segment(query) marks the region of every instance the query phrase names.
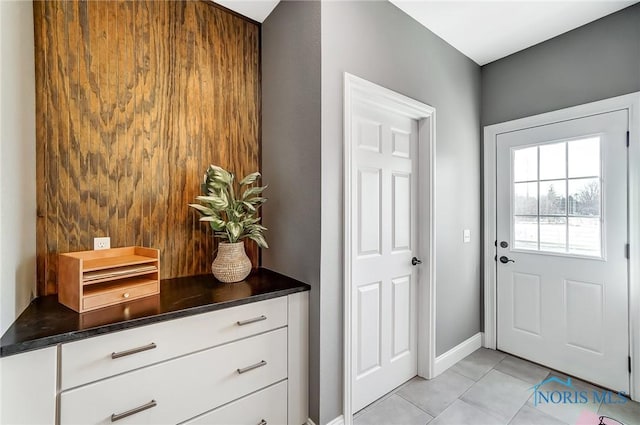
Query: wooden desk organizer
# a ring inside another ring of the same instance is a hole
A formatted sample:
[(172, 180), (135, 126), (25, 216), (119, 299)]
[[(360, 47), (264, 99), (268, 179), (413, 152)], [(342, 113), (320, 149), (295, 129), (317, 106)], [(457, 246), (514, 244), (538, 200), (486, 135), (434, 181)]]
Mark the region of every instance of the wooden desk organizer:
[(152, 295), (158, 294), (160, 290), (159, 261), (159, 250), (150, 248), (136, 247), (125, 247), (102, 250), (93, 250), (60, 254), (58, 268), (58, 299), (60, 303), (80, 313), (93, 310)]

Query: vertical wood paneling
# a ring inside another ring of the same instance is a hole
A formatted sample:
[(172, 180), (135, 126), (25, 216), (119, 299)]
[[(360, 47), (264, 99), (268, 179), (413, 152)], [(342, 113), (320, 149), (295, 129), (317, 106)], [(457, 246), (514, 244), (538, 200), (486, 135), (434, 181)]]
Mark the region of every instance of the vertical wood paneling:
[(129, 245), (142, 245), (144, 231), (142, 227), (144, 211), (143, 207), (144, 191), (143, 178), (144, 170), (142, 153), (144, 148), (143, 132), (144, 134), (143, 118), (146, 113), (144, 109), (145, 92), (142, 82), (145, 73), (144, 64), (145, 43), (143, 32), (145, 17), (139, 2), (128, 2), (135, 17), (132, 23), (133, 44), (132, 48), (135, 76), (133, 90), (134, 103), (133, 116), (134, 142), (132, 164), (132, 176), (134, 188), (130, 212), (131, 233), (132, 239)]
[[(80, 100), (79, 86), (80, 82), (79, 59), (79, 52), (76, 48), (81, 40), (81, 34), (78, 22), (79, 14), (78, 3), (68, 3), (66, 7), (66, 28), (68, 32), (67, 41), (67, 58), (69, 81), (69, 107), (67, 111), (70, 129), (69, 138), (69, 164), (68, 168), (70, 182), (79, 181), (81, 170), (79, 153), (80, 149), (79, 141), (81, 126), (78, 113)], [(69, 227), (67, 232), (69, 245), (68, 250), (77, 250), (80, 245), (80, 212), (81, 204), (80, 185), (74, 184), (68, 184), (69, 193), (67, 199), (69, 205), (68, 218)]]
[(59, 169), (60, 165), (59, 144), (59, 124), (62, 118), (59, 107), (59, 91), (58, 54), (51, 55), (58, 48), (57, 44), (56, 29), (60, 25), (57, 21), (57, 9), (54, 4), (49, 3), (47, 8), (46, 19), (49, 25), (46, 32), (47, 40), (47, 51), (52, 57), (47, 61), (48, 69), (48, 77), (47, 86), (48, 90), (47, 107), (49, 113), (45, 119), (54, 114), (58, 119), (49, 126), (45, 143), (48, 143), (47, 156), (45, 166), (48, 172), (46, 184), (47, 190), (47, 225), (46, 232), (51, 232), (47, 240), (47, 255), (48, 259), (47, 270), (46, 294), (56, 290), (55, 272), (57, 267), (58, 237), (60, 225), (58, 206)]
[[(79, 241), (76, 250), (80, 250), (84, 247), (91, 246), (91, 241), (89, 229), (89, 217), (87, 213), (90, 199), (89, 173), (90, 169), (90, 152), (86, 146), (90, 139), (91, 120), (83, 114), (89, 110), (91, 92), (91, 88), (87, 66), (89, 54), (87, 43), (83, 42), (88, 36), (88, 6), (86, 2), (78, 2), (77, 6), (78, 14), (78, 22), (76, 30), (78, 34), (77, 46), (79, 82), (78, 80), (79, 102), (75, 110), (76, 115), (74, 119), (78, 142), (77, 152), (80, 166), (78, 177), (79, 197), (79, 208), (77, 217), (78, 223)], [(46, 238), (46, 233), (37, 232), (37, 238)], [(36, 84), (36, 94), (38, 100), (39, 88)], [(43, 126), (38, 120), (37, 127)], [(37, 101), (36, 108), (40, 106)], [(41, 143), (46, 143), (43, 139)], [(38, 256), (42, 255), (38, 251)]]
[[(47, 126), (37, 125), (36, 130), (36, 172), (36, 191), (37, 209), (36, 232), (38, 236), (36, 240), (37, 260), (37, 293), (46, 293), (46, 277), (45, 270), (47, 247), (45, 236), (48, 205), (47, 204), (47, 188), (45, 183), (47, 179), (45, 164), (47, 156), (46, 144), (41, 142), (47, 138)], [(47, 47), (46, 30), (48, 26), (46, 18), (47, 9), (45, 2), (34, 2), (34, 16), (40, 16), (40, 25), (34, 25), (34, 43), (39, 46), (42, 53), (35, 55), (35, 84), (38, 89), (38, 106), (36, 110), (36, 123), (45, 122), (47, 114), (47, 100), (42, 94), (48, 83), (46, 56)]]
[[(106, 67), (107, 71), (106, 86), (108, 91), (105, 95), (106, 110), (109, 112), (105, 126), (108, 130), (106, 147), (108, 158), (120, 158), (118, 134), (118, 123), (122, 117), (117, 104), (118, 98), (119, 77), (118, 70), (118, 55), (108, 54), (106, 58), (107, 63)], [(118, 214), (119, 206), (117, 200), (120, 195), (119, 184), (119, 161), (110, 161), (106, 163), (105, 175), (106, 179), (105, 186), (107, 190), (107, 203), (103, 210), (105, 216), (102, 222), (102, 226), (107, 229), (108, 235), (113, 235), (120, 241)], [(109, 7), (105, 11), (108, 15), (106, 31), (110, 49), (115, 52), (120, 52), (120, 37), (113, 37), (118, 31), (118, 7)]]
[[(203, 172), (210, 163), (219, 164), (242, 175), (260, 168), (260, 122), (259, 27), (204, 1), (74, 1), (61, 2), (35, 1), (34, 8), (36, 54), (37, 172), (37, 204), (38, 291), (40, 295), (56, 293), (57, 253), (91, 248), (94, 236), (110, 235), (113, 247), (137, 244), (160, 248), (162, 273), (165, 278), (209, 272), (216, 245), (212, 239), (212, 233), (187, 206), (198, 194)], [(249, 242), (247, 251), (255, 266), (258, 260), (258, 248)]]
[[(87, 70), (89, 80), (88, 95), (88, 103), (81, 113), (81, 120), (87, 120), (88, 125), (86, 141), (81, 148), (88, 153), (87, 166), (88, 170), (87, 177), (88, 200), (86, 213), (88, 218), (87, 249), (92, 249), (91, 237), (101, 231), (99, 223), (100, 214), (99, 201), (99, 192), (100, 188), (98, 160), (100, 156), (101, 143), (101, 115), (102, 103), (100, 93), (101, 76), (99, 71), (99, 67), (105, 48), (100, 42), (101, 2), (87, 2), (87, 21), (85, 25), (85, 34), (83, 34), (83, 43), (86, 43), (85, 50), (85, 61), (83, 65)], [(57, 268), (50, 267), (52, 272), (57, 272)], [(52, 217), (51, 222), (55, 223), (57, 217)], [(54, 122), (56, 117), (48, 117)]]

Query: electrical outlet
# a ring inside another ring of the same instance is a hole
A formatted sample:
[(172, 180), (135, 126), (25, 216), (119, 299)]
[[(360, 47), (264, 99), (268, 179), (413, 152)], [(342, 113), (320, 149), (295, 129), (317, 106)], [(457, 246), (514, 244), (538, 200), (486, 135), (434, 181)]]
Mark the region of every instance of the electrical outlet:
[(94, 239), (94, 250), (98, 250), (109, 249), (110, 247), (110, 237), (97, 237), (95, 238)]

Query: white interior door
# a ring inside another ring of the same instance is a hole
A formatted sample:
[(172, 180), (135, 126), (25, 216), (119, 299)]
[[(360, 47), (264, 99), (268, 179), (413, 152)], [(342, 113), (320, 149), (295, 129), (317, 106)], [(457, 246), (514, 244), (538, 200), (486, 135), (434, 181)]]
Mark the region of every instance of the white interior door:
[(500, 134), (497, 139), (497, 345), (499, 349), (615, 390), (629, 392), (628, 354), (628, 263), (626, 252), (628, 239), (626, 134), (628, 129), (627, 110), (602, 114)]
[(418, 126), (417, 121), (377, 105), (354, 102), (352, 106), (352, 195), (351, 205), (352, 275), (352, 318), (353, 412), (361, 409), (417, 374), (417, 267), (412, 266), (412, 257), (417, 254), (417, 178)]

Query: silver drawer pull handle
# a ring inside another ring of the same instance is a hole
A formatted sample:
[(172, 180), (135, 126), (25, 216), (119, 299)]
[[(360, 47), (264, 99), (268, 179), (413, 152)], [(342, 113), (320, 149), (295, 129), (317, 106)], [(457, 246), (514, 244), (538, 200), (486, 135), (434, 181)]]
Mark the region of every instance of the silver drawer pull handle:
[(260, 425), (267, 425), (267, 421), (263, 419), (257, 424)]
[(150, 402), (143, 405), (122, 413), (116, 414), (111, 414), (111, 422), (115, 422), (122, 419), (127, 417), (138, 413), (143, 411), (157, 406), (157, 402), (155, 400), (151, 400)]
[(242, 321), (237, 321), (237, 325), (241, 326), (257, 322), (266, 320), (268, 318), (264, 315), (261, 315), (261, 316), (250, 319), (249, 319)]
[(238, 374), (242, 374), (251, 370), (265, 366), (267, 363), (267, 362), (263, 360), (258, 363), (255, 364), (241, 369), (237, 369)]
[(145, 351), (157, 348), (156, 344), (152, 342), (152, 343), (149, 344), (141, 347), (134, 348), (129, 350), (118, 352), (113, 352), (111, 355), (111, 359), (115, 359), (142, 352)]

